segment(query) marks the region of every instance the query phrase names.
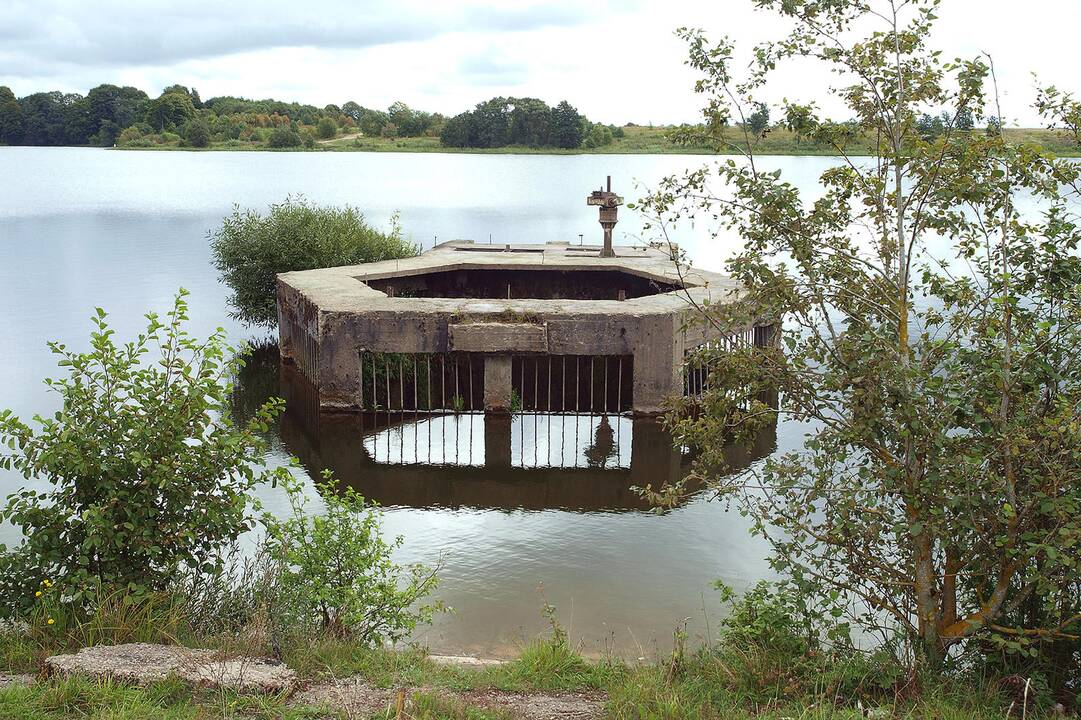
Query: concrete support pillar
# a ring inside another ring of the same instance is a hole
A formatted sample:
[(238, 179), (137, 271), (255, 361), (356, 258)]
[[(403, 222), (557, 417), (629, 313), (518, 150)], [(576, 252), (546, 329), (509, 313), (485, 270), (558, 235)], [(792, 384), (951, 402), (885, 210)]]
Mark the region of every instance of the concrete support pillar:
[(636, 347), (634, 355), (633, 378), (633, 410), (636, 414), (655, 415), (663, 413), (666, 399), (681, 392), (682, 386), (681, 376), (683, 347), (682, 339), (675, 331), (676, 319), (665, 315), (650, 323), (648, 327), (643, 321), (643, 328), (648, 334)]
[(512, 388), (512, 358), (507, 355), (489, 355), (484, 358), (484, 409), (489, 412), (509, 412), (511, 408)]
[(317, 364), (315, 371), (320, 402), (323, 407), (353, 410), (361, 407), (361, 372), (360, 353), (348, 333), (326, 334), (316, 350)]
[(602, 222), (603, 234), (603, 245), (600, 253), (600, 257), (615, 257), (615, 253), (613, 247), (613, 231), (615, 223), (608, 223)]
[(486, 413), (484, 417), (484, 440), (485, 446), (484, 463), (486, 468), (509, 468), (511, 464), (511, 433), (512, 417), (509, 413)]

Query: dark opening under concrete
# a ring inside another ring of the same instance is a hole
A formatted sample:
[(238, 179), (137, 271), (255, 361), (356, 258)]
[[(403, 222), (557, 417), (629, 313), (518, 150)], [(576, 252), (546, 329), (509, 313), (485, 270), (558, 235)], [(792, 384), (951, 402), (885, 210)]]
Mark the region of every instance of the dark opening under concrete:
[(474, 268), (439, 271), (380, 279), (367, 280), (368, 286), (394, 297), (443, 298), (611, 300), (649, 296), (678, 290), (679, 286), (616, 270), (483, 269)]

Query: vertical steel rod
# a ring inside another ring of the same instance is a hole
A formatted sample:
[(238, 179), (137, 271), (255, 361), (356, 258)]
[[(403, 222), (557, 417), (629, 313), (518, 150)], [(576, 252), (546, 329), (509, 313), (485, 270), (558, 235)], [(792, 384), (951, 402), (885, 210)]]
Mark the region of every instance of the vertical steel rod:
[(623, 411), (622, 398), (622, 387), (623, 365), (623, 357), (621, 354), (619, 357), (618, 377), (617, 382), (617, 400), (616, 409), (617, 413), (621, 413)]
[(609, 360), (609, 356), (606, 355), (604, 361), (604, 375), (605, 375), (603, 388), (604, 392), (604, 406), (603, 413), (607, 414), (608, 410), (607, 406), (608, 394), (608, 380)]
[(469, 404), (469, 408), (470, 414), (468, 415), (470, 424), (469, 429), (469, 453), (468, 462), (472, 465), (473, 457), (473, 417), (472, 412), (474, 409), (473, 371), (472, 360), (472, 354), (467, 354), (467, 365), (469, 377), (469, 393), (470, 397)]
[[(575, 392), (575, 413), (580, 412), (580, 382), (581, 360), (580, 356), (575, 356), (576, 383)], [(577, 436), (577, 426), (576, 428), (576, 438)]]
[(552, 358), (550, 354), (548, 357), (548, 383), (547, 406), (546, 429), (547, 459), (547, 465), (551, 467), (552, 461), (551, 436), (552, 400)]
[(416, 354), (412, 355), (413, 374), (414, 406), (414, 421), (413, 425), (414, 443), (414, 463), (419, 464), (419, 413), (418, 390), (418, 379), (417, 370), (418, 358)]
[(552, 411), (552, 358), (549, 354), (548, 359), (548, 381), (547, 404), (546, 409), (550, 414)]
[(574, 449), (575, 453), (574, 460), (574, 466), (577, 467), (579, 463), (580, 454), (579, 435), (579, 426), (581, 418), (581, 415), (576, 414), (574, 418), (575, 428), (575, 438)]
[(362, 412), (364, 408), (364, 351), (359, 351), (359, 375), (360, 383), (359, 402)]
[(567, 355), (562, 355), (562, 370), (561, 393), (562, 399), (561, 406), (561, 410), (565, 415), (567, 408), (566, 398), (567, 392), (566, 381), (567, 377), (566, 372), (566, 363)]
[(565, 457), (566, 435), (565, 428), (566, 414), (564, 413), (560, 415), (561, 419), (560, 438), (559, 445), (560, 443), (560, 466), (565, 467)]
[(534, 374), (535, 378), (534, 391), (534, 411), (533, 415), (534, 429), (534, 466), (538, 465), (538, 431), (539, 411), (538, 388), (539, 360), (534, 357)]
[(598, 357), (592, 354), (589, 358), (589, 413), (591, 414), (595, 412), (596, 404), (592, 399), (597, 397), (597, 371), (594, 365)]

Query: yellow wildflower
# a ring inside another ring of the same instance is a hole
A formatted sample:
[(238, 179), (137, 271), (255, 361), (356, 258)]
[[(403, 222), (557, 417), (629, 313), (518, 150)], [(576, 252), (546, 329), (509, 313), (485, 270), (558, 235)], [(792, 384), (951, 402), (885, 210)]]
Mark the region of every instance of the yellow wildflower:
[(53, 625), (54, 623), (54, 619), (50, 618), (47, 620), (47, 624), (49, 625)]
[(42, 595), (41, 591), (37, 591), (35, 594), (35, 597), (39, 597)]

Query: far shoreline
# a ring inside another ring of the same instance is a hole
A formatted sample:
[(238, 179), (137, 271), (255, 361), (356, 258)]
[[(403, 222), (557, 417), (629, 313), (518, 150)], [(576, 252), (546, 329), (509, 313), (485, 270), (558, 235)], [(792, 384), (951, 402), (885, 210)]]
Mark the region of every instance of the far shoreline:
[[(265, 143), (236, 140), (219, 141), (202, 148), (182, 144), (179, 140), (121, 145), (103, 149), (130, 151), (246, 152), (330, 152), (419, 153), (491, 155), (540, 155), (561, 156), (598, 155), (670, 155), (739, 157), (745, 154), (737, 143), (720, 150), (708, 145), (686, 145), (673, 142), (667, 136), (677, 128), (669, 127), (626, 126), (624, 137), (615, 139), (609, 144), (596, 147), (559, 148), (516, 145), (488, 148), (442, 146), (438, 137), (429, 136), (396, 138), (347, 136), (318, 142), (309, 147), (272, 148)], [(754, 150), (755, 156), (808, 157), (837, 157), (841, 155), (837, 148), (818, 145), (777, 127), (756, 143)], [(1006, 128), (1002, 131), (1009, 140), (1019, 143), (1031, 143), (1061, 158), (1081, 158), (1081, 149), (1063, 132), (1041, 128)], [(857, 138), (844, 151), (850, 157), (871, 157), (875, 154), (873, 145), (868, 138)]]

